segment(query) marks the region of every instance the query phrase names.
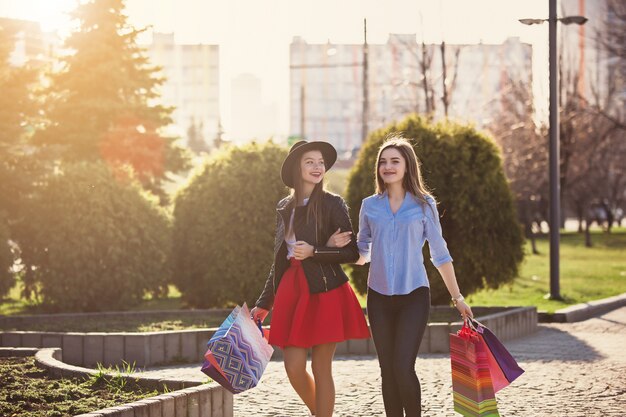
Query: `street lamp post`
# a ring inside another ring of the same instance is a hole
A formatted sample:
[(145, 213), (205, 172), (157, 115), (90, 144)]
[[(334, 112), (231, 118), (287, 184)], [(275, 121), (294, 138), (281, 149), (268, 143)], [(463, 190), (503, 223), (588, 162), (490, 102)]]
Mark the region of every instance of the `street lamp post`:
[(540, 24), (547, 20), (549, 24), (549, 182), (550, 204), (549, 208), (550, 232), (550, 288), (549, 299), (562, 300), (560, 293), (559, 273), (559, 261), (560, 197), (560, 160), (558, 91), (557, 21), (566, 24), (573, 24), (583, 25), (588, 19), (582, 16), (572, 16), (557, 18), (557, 0), (549, 0), (549, 14), (548, 19), (518, 19), (522, 23), (527, 25)]

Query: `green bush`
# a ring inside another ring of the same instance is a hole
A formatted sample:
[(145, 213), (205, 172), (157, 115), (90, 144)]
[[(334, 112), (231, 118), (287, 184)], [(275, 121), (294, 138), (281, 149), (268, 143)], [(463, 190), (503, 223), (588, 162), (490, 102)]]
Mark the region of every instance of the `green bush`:
[[(374, 170), (378, 148), (389, 134), (398, 133), (411, 140), (420, 161), (424, 178), (437, 200), (444, 235), (453, 258), (457, 279), (463, 294), (468, 295), (484, 287), (495, 288), (514, 279), (523, 256), (523, 240), (521, 228), (517, 221), (512, 195), (504, 175), (499, 150), (491, 139), (471, 127), (448, 122), (433, 125), (418, 116), (410, 116), (398, 124), (372, 133), (360, 153), (357, 161), (350, 174), (347, 197), (354, 226), (358, 228), (358, 217), (362, 199), (374, 193)], [(424, 258), (431, 285), (432, 304), (448, 304), (450, 297), (437, 271), (429, 260), (427, 245), (424, 246)], [(356, 288), (362, 293), (366, 292), (368, 267), (354, 267), (352, 277)]]
[(251, 306), (260, 293), (272, 263), (274, 238), (276, 222), (276, 203), (288, 193), (280, 178), (280, 168), (287, 150), (270, 142), (265, 144), (251, 144), (241, 147), (228, 148), (213, 157), (205, 166), (176, 197), (174, 213), (174, 253), (175, 282), (182, 294), (183, 300), (193, 307), (218, 307), (246, 301)]
[(36, 194), (30, 204), (25, 223), (19, 227), (18, 238), (22, 258), (27, 267), (24, 279), (28, 288), (38, 287), (48, 311), (94, 311), (126, 309), (140, 302), (147, 291), (157, 296), (163, 293), (171, 276), (168, 263), (171, 246), (171, 226), (168, 216), (140, 188), (123, 175), (114, 175), (105, 164), (93, 163), (62, 167), (63, 173), (53, 177)]
[(15, 278), (10, 269), (13, 264), (14, 260), (13, 254), (9, 245), (9, 230), (6, 218), (2, 212), (0, 212), (0, 299), (8, 294), (9, 291), (13, 286), (15, 282)]

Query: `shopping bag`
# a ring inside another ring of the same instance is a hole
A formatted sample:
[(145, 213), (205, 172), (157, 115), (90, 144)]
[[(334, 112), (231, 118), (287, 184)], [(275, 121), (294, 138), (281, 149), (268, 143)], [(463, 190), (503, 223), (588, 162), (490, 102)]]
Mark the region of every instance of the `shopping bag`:
[(273, 353), (273, 349), (264, 336), (264, 330), (252, 320), (246, 303), (242, 307), (236, 306), (207, 344), (208, 349), (204, 356), (205, 360), (201, 370), (214, 380), (234, 394), (256, 387)]
[(496, 400), (488, 364), (487, 351), (485, 343), (473, 329), (466, 323), (456, 334), (450, 334), (450, 355), (451, 361), (454, 410), (464, 416), (469, 417), (499, 417)]
[(472, 324), (479, 336), (485, 342), (487, 349), (488, 361), (495, 393), (508, 385), (524, 373), (524, 370), (518, 365), (516, 361), (501, 342), (497, 338), (491, 330), (479, 322), (472, 319)]

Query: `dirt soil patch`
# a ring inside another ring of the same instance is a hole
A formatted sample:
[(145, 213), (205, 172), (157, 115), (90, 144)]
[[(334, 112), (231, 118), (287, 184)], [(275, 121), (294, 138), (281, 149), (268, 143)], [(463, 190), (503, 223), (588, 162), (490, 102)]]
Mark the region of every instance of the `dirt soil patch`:
[(2, 357), (0, 361), (0, 416), (11, 417), (67, 417), (90, 412), (109, 407), (121, 405), (160, 394), (155, 390), (147, 390), (135, 385), (127, 385), (122, 388), (118, 385), (108, 382), (101, 378), (93, 378), (89, 380), (71, 379), (53, 379), (49, 377), (47, 371), (37, 368), (34, 361), (34, 357)]

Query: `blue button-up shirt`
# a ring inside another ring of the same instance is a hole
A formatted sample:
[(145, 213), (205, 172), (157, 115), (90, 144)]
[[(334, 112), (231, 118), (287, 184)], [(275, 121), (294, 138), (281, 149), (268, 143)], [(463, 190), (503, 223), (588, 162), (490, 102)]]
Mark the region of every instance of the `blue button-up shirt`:
[(428, 207), (416, 199), (411, 193), (407, 192), (403, 202), (396, 213), (392, 212), (388, 196), (386, 192), (381, 195), (373, 195), (363, 200), (359, 218), (359, 232), (357, 238), (360, 253), (370, 264), (368, 286), (377, 292), (386, 295), (408, 294), (419, 287), (429, 286), (422, 251), (424, 243), (428, 240), (432, 263), (437, 267), (452, 260), (443, 236), (435, 200), (427, 196)]

